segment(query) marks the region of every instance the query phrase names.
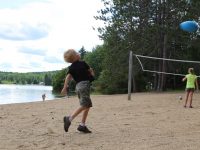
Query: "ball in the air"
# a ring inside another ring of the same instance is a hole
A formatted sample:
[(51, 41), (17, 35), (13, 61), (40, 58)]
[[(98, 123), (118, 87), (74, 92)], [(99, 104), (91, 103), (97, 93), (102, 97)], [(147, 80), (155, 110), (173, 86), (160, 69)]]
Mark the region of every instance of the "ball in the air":
[(186, 22), (183, 22), (180, 24), (180, 28), (185, 31), (188, 32), (196, 32), (198, 30), (199, 26), (197, 22), (193, 21), (184, 21)]
[(179, 100), (182, 100), (182, 96), (179, 96)]

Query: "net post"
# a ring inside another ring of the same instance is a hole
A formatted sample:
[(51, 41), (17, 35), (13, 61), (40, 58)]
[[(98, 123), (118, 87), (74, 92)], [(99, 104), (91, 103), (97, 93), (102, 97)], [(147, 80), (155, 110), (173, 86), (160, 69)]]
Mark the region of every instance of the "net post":
[(129, 56), (129, 68), (128, 81), (128, 100), (131, 100), (131, 84), (132, 82), (131, 83), (132, 79), (132, 64), (133, 66), (132, 62), (132, 58), (133, 56), (132, 51), (130, 51)]

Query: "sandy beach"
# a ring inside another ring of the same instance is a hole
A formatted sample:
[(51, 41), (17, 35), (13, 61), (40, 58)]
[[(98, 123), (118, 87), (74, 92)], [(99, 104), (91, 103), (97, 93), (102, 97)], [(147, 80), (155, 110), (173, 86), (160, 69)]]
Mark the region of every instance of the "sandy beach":
[[(79, 133), (76, 129), (79, 123), (81, 115), (73, 121), (68, 133), (65, 133), (63, 127), (63, 116), (70, 113), (79, 106), (77, 97), (73, 97), (66, 99), (62, 99), (40, 102), (17, 104), (0, 105), (0, 150), (55, 150), (60, 150), (64, 149), (69, 150), (200, 150), (200, 94), (196, 93), (195, 92), (193, 104), (194, 108), (183, 108), (183, 105), (185, 93), (137, 93), (132, 95), (132, 101), (127, 101), (127, 95), (96, 95), (92, 96), (93, 106), (89, 114), (87, 123), (89, 128), (94, 133), (90, 134), (85, 134)], [(183, 95), (183, 100), (178, 99), (179, 95)]]

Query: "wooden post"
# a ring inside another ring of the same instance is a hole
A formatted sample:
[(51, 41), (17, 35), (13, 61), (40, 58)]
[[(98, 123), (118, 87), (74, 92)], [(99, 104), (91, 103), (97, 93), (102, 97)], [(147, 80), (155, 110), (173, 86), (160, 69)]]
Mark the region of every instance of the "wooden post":
[(128, 100), (131, 100), (131, 90), (132, 76), (132, 64), (133, 66), (132, 61), (132, 51), (130, 51), (129, 58), (129, 68), (128, 81)]

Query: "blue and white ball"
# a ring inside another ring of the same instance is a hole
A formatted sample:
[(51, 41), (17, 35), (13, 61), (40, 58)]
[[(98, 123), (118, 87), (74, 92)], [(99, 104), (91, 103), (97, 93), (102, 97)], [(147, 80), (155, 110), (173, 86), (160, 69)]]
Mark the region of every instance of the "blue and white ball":
[(193, 21), (184, 21), (186, 22), (182, 22), (180, 25), (180, 27), (183, 31), (190, 32), (196, 32), (198, 30), (199, 26), (197, 22)]

